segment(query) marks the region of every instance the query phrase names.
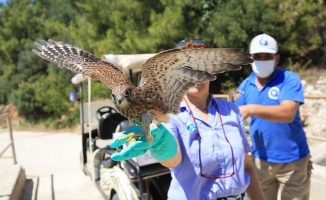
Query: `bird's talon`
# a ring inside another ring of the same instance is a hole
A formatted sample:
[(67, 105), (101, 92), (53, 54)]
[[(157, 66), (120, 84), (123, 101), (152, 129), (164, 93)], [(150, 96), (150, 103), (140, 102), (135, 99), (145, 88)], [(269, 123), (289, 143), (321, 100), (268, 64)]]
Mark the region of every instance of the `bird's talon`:
[(128, 146), (134, 142), (138, 140), (140, 140), (140, 136), (141, 136), (145, 135), (143, 134), (130, 133), (122, 137), (117, 139), (116, 142), (119, 142), (127, 139), (126, 143)]

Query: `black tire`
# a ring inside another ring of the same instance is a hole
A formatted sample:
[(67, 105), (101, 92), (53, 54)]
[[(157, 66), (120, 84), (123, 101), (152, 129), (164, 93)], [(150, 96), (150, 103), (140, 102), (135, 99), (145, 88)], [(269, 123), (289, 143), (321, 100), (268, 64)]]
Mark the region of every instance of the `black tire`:
[(110, 158), (106, 158), (106, 159), (102, 161), (102, 163), (103, 167), (107, 168), (111, 168), (116, 165), (118, 164), (118, 162), (113, 160)]

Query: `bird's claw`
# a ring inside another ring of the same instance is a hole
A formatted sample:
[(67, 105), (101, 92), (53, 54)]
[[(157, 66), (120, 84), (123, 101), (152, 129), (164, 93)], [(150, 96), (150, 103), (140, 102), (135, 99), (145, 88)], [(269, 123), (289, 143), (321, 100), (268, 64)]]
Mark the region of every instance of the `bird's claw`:
[(140, 133), (136, 133), (132, 132), (128, 134), (126, 134), (126, 135), (122, 137), (117, 139), (116, 141), (119, 142), (123, 140), (127, 139), (127, 142), (126, 143), (128, 146), (134, 142), (140, 139), (140, 137), (144, 135), (145, 134)]

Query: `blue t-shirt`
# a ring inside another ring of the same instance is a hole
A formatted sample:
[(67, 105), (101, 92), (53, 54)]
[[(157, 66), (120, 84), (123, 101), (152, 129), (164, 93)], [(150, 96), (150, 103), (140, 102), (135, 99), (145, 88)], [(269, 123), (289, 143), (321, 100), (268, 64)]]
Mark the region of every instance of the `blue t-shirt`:
[[(299, 159), (308, 155), (309, 153), (309, 148), (307, 142), (306, 136), (301, 123), (299, 110), (298, 108), (294, 120), (290, 123), (271, 122), (267, 120), (253, 116), (250, 119), (250, 132), (253, 148), (253, 154), (260, 159), (273, 163), (288, 163)], [(253, 73), (240, 84), (238, 90), (243, 92), (243, 95), (234, 103), (239, 106), (249, 104), (256, 104), (269, 106), (278, 105), (285, 100), (289, 100), (298, 102), (303, 105), (304, 101), (303, 88), (299, 78), (294, 72), (278, 69), (277, 69), (272, 79), (259, 91), (255, 83), (256, 75)]]
[[(181, 102), (180, 113), (177, 115), (171, 115), (171, 121), (165, 125), (169, 130), (178, 140), (182, 156), (182, 160), (180, 164), (174, 168), (170, 168), (172, 179), (168, 194), (169, 200), (197, 200), (214, 199), (227, 196), (240, 194), (244, 192), (248, 186), (250, 179), (249, 175), (244, 170), (244, 164), (245, 152), (251, 152), (250, 144), (248, 143), (244, 129), (244, 122), (241, 114), (237, 106), (232, 103), (216, 99), (212, 97), (208, 108), (209, 124), (193, 109), (191, 109), (194, 116), (193, 120), (189, 108), (185, 102)], [(219, 116), (221, 116), (225, 133), (233, 149), (234, 161), (234, 170), (235, 174), (231, 177), (218, 179), (209, 179), (201, 177), (200, 173), (199, 154), (199, 142), (197, 139), (197, 134), (195, 130), (188, 129), (187, 126), (194, 125), (194, 119), (195, 119), (199, 132), (202, 138), (200, 142), (201, 150), (202, 170), (205, 175), (217, 175), (233, 173), (232, 156), (231, 149), (224, 136)], [(220, 112), (218, 115), (217, 104)]]

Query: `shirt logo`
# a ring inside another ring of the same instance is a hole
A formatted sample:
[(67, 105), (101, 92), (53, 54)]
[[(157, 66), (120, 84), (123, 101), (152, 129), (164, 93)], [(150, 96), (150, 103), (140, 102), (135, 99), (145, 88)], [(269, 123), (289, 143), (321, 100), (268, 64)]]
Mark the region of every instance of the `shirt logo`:
[(271, 87), (273, 88), (270, 88), (268, 92), (268, 96), (270, 99), (277, 100), (279, 99), (279, 95), (280, 91), (279, 88), (275, 87)]
[(263, 39), (263, 38), (258, 42), (263, 46), (268, 46), (268, 41)]

